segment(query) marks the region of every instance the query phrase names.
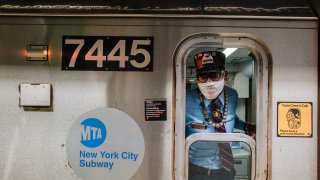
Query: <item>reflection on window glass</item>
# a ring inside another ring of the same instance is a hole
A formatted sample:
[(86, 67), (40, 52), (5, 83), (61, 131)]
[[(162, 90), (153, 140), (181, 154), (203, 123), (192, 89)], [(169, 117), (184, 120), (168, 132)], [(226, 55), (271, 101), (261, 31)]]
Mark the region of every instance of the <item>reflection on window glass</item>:
[(231, 180), (236, 179), (247, 180), (251, 179), (251, 151), (249, 147), (246, 143), (240, 142), (223, 142), (201, 141), (196, 141), (190, 146), (189, 151), (189, 171), (188, 180)]
[[(235, 48), (231, 49), (222, 49), (202, 48), (191, 51), (187, 60), (187, 79), (186, 110), (185, 136), (187, 137), (195, 133), (232, 133), (234, 132), (247, 133), (253, 136), (255, 132), (254, 122), (250, 112), (254, 110), (248, 107), (249, 101), (252, 101), (252, 84), (253, 64), (253, 57), (247, 49), (241, 49)], [(237, 174), (235, 168), (235, 164), (240, 161), (234, 161), (233, 151), (229, 143), (219, 143), (200, 141), (193, 144), (189, 150), (189, 165), (190, 175), (189, 179), (211, 179), (211, 171), (215, 174), (213, 177), (223, 179), (233, 179)], [(239, 58), (239, 52), (245, 53), (244, 58)], [(206, 170), (206, 177), (202, 176)], [(226, 54), (227, 50), (230, 53)], [(238, 55), (233, 57), (236, 53)]]

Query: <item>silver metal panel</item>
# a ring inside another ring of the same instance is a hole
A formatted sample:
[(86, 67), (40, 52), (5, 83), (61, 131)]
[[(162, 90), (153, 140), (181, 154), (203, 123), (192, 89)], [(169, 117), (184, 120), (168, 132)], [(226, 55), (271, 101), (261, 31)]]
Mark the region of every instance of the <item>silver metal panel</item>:
[[(153, 179), (173, 179), (173, 137), (174, 110), (173, 92), (175, 91), (173, 54), (176, 46), (186, 37), (192, 34), (201, 32), (222, 33), (249, 33), (261, 38), (271, 50), (274, 65), (268, 68), (273, 68), (272, 80), (273, 88), (269, 90), (272, 102), (259, 102), (271, 107), (269, 120), (271, 129), (269, 136), (272, 157), (269, 161), (269, 172), (273, 179), (316, 179), (317, 134), (317, 50), (317, 22), (313, 20), (269, 20), (229, 19), (225, 18), (217, 19), (201, 18), (170, 18), (160, 17), (137, 18), (105, 17), (95, 18), (75, 17), (71, 18), (63, 17), (0, 17), (0, 88), (1, 99), (0, 104), (1, 121), (0, 150), (0, 179), (79, 179), (73, 172), (67, 161), (65, 149), (66, 138), (71, 124), (82, 114), (97, 107), (109, 107), (116, 108), (127, 113), (135, 119), (142, 130), (145, 140), (145, 156), (141, 167), (132, 179), (146, 180)], [(61, 71), (61, 48), (63, 35), (126, 36), (154, 36), (154, 72), (77, 72)], [(313, 102), (313, 138), (282, 138), (276, 137), (276, 105), (277, 101), (308, 101)], [(46, 112), (24, 111), (19, 105), (19, 95), (18, 86), (22, 83), (51, 83), (53, 88), (53, 112)], [(167, 98), (168, 120), (160, 122), (144, 122), (144, 99), (150, 98)], [(28, 44), (48, 44), (50, 49), (50, 62), (26, 62), (25, 57), (25, 50)], [(267, 145), (257, 143), (258, 148), (265, 148)], [(268, 94), (268, 89), (263, 89), (263, 95)]]
[[(318, 121), (317, 117), (318, 109), (318, 98), (317, 94), (318, 90), (318, 62), (317, 33), (313, 29), (301, 31), (292, 29), (293, 30), (278, 30), (277, 33), (273, 33), (275, 42), (271, 48), (275, 62), (274, 60), (273, 95), (274, 100), (272, 103), (272, 107), (274, 111), (272, 117), (272, 121), (274, 125), (272, 134), (273, 144), (272, 152), (273, 152), (273, 180), (288, 179), (301, 179), (312, 180), (317, 179), (317, 139), (318, 129), (317, 131)], [(313, 137), (309, 138), (299, 138), (277, 137), (277, 131), (276, 127), (277, 123), (277, 102), (312, 102), (313, 106), (312, 110), (313, 128)], [(290, 44), (281, 41), (284, 35)]]
[[(94, 26), (90, 27), (80, 26), (59, 26), (37, 25), (28, 26), (20, 25), (12, 26), (0, 25), (0, 46), (7, 49), (1, 48), (0, 66), (1, 78), (1, 93), (2, 101), (0, 102), (1, 112), (2, 131), (0, 139), (4, 143), (1, 147), (1, 155), (0, 170), (3, 175), (0, 179), (77, 179), (69, 166), (66, 158), (65, 145), (68, 132), (73, 122), (82, 114), (90, 110), (100, 107), (113, 107), (125, 112), (135, 119), (141, 128), (146, 142), (146, 151), (142, 166), (134, 179), (170, 179), (171, 175), (172, 143), (172, 106), (173, 72), (170, 58), (175, 42), (171, 46), (161, 39), (161, 30), (151, 29), (147, 27), (138, 28), (134, 31), (125, 27), (112, 27)], [(95, 72), (81, 71), (73, 72), (60, 70), (62, 35), (112, 35), (133, 36), (154, 35), (156, 43), (155, 48), (162, 47), (161, 50), (154, 51), (154, 72)], [(18, 86), (22, 83), (51, 83), (53, 88), (53, 112), (41, 112), (25, 111), (19, 107), (19, 95)], [(144, 100), (151, 98), (166, 98), (168, 120), (160, 122), (144, 122)], [(24, 55), (24, 51), (28, 44), (48, 44), (50, 48), (50, 62), (26, 62)]]

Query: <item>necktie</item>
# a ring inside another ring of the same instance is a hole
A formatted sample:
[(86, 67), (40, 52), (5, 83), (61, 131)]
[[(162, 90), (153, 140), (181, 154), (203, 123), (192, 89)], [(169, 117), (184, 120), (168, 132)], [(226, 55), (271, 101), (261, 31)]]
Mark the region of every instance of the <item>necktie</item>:
[[(218, 143), (218, 144), (220, 151), (221, 159), (223, 168), (230, 172), (234, 172), (234, 161), (232, 151), (229, 143)], [(217, 98), (212, 101), (212, 117), (214, 122), (217, 123), (221, 123), (223, 118), (222, 117), (222, 113), (219, 107), (219, 99)], [(226, 130), (224, 124), (221, 125), (223, 126), (215, 126), (216, 131), (219, 133), (226, 133)]]

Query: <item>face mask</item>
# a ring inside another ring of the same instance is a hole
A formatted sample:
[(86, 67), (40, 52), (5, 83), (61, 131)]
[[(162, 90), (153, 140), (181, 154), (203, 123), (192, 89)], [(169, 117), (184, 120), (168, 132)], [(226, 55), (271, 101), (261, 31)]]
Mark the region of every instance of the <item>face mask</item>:
[(224, 80), (219, 80), (221, 81), (211, 81), (204, 83), (197, 83), (200, 90), (203, 95), (208, 99), (214, 99), (220, 94), (223, 89), (224, 85)]

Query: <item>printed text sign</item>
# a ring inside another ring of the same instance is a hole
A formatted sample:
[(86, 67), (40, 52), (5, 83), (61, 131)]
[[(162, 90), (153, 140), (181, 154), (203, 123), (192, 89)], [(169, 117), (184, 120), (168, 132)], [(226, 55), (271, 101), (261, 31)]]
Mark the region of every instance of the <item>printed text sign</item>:
[(118, 180), (130, 179), (138, 170), (143, 160), (145, 148), (143, 135), (140, 128), (134, 119), (133, 119), (127, 114), (116, 109), (108, 108), (99, 108), (90, 111), (79, 117), (73, 124), (70, 129), (67, 140), (67, 156), (69, 165), (79, 177), (83, 179), (97, 180), (112, 179)]
[(308, 102), (278, 102), (278, 136), (282, 136), (287, 137), (287, 136), (300, 137), (311, 137), (312, 135), (312, 103)]

